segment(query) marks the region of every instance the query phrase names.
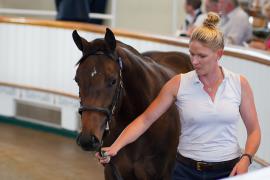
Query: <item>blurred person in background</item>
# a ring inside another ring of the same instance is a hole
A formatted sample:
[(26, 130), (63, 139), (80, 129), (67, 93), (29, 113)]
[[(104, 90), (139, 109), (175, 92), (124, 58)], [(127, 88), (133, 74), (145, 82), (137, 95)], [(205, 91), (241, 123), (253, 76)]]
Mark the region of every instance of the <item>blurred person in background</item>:
[[(90, 9), (91, 13), (98, 13), (105, 14), (105, 12), (107, 4), (107, 0), (92, 0), (91, 3)], [(103, 24), (103, 20), (101, 19), (96, 19), (90, 18), (90, 23), (97, 24)]]
[(89, 15), (90, 11), (90, 7), (91, 1), (89, 0), (55, 0), (55, 2), (57, 13), (56, 19), (59, 20), (68, 21), (72, 21), (85, 22), (90, 23), (90, 19)]
[(204, 6), (205, 4), (205, 10), (206, 12), (198, 16), (198, 17), (194, 24), (195, 26), (199, 26), (203, 24), (204, 21), (207, 16), (208, 11), (209, 12), (213, 12), (217, 13), (219, 12), (218, 5), (218, 0), (205, 0)]
[(269, 34), (267, 38), (263, 41), (253, 41), (249, 44), (249, 48), (250, 47), (263, 50), (270, 51), (270, 0), (269, 2), (265, 2), (265, 3), (262, 7), (262, 13), (266, 19), (266, 26), (265, 28), (268, 33), (269, 31)]
[(206, 12), (199, 15), (196, 20), (193, 24), (189, 29), (187, 33), (189, 37), (191, 35), (193, 30), (197, 27), (202, 25), (204, 21), (207, 17), (207, 13), (209, 12), (213, 12), (217, 13), (219, 12), (218, 7), (218, 0), (205, 0), (204, 5), (205, 6), (205, 10)]
[(201, 4), (202, 4), (201, 0), (186, 0), (185, 3), (185, 9), (186, 15), (184, 24), (182, 28), (180, 28), (180, 36), (188, 36), (190, 35), (193, 28), (193, 25), (199, 15), (202, 14), (201, 8)]
[(98, 19), (91, 19), (89, 16), (90, 12), (103, 13), (105, 13), (106, 3), (107, 5), (107, 0), (55, 0), (55, 7), (56, 5), (57, 14), (56, 18), (57, 20), (70, 21), (74, 21), (90, 23), (97, 24), (102, 24), (102, 20)]
[(225, 37), (225, 40), (226, 44), (240, 45), (244, 45), (245, 42), (249, 41), (252, 37), (252, 26), (249, 22), (249, 17), (247, 13), (239, 6), (239, 4), (238, 0), (218, 0), (218, 8), (221, 15), (221, 20), (220, 27)]

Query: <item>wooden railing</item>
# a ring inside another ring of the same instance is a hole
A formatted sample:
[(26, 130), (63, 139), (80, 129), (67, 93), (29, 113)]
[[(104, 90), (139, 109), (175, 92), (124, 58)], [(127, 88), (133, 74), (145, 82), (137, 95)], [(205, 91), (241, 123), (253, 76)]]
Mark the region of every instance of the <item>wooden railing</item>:
[[(82, 23), (78, 23), (63, 21), (45, 20), (26, 18), (19, 18), (0, 16), (0, 23), (7, 23), (39, 26), (54, 27), (58, 28), (71, 29), (84, 30), (82, 31), (94, 32), (104, 34), (106, 26)], [(114, 28), (113, 31), (115, 35), (125, 37), (143, 40), (161, 43), (176, 46), (184, 47), (188, 47), (188, 39), (182, 38), (172, 38), (164, 36), (145, 34), (118, 29)], [(243, 59), (260, 63), (265, 65), (270, 66), (270, 53), (254, 49), (249, 48), (245, 48), (238, 46), (231, 46), (225, 48), (225, 55), (231, 56)]]

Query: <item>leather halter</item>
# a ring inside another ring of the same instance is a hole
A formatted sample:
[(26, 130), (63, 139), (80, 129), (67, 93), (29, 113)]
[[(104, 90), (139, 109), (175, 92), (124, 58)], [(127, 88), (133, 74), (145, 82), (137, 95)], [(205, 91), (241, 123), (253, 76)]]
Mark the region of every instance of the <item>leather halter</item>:
[(105, 114), (107, 118), (107, 125), (109, 125), (112, 119), (112, 115), (113, 116), (118, 102), (123, 89), (122, 71), (123, 67), (123, 63), (121, 57), (116, 58), (115, 59), (113, 55), (108, 55), (100, 51), (94, 54), (89, 54), (82, 58), (85, 58), (91, 55), (99, 55), (104, 54), (106, 55), (115, 61), (116, 61), (119, 66), (119, 77), (120, 79), (114, 95), (111, 105), (108, 107), (102, 107), (83, 105), (85, 104), (80, 103), (80, 106), (78, 110), (79, 114), (83, 115), (82, 114), (82, 112), (87, 111), (91, 111), (100, 112)]

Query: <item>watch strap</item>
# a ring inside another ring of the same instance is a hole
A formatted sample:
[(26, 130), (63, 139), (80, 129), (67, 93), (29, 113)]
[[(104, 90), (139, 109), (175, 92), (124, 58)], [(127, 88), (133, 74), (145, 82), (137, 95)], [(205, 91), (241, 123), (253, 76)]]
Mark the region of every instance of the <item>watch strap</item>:
[(241, 154), (243, 155), (239, 158), (242, 159), (242, 157), (247, 156), (249, 159), (250, 164), (252, 164), (252, 159), (253, 159), (252, 155), (245, 153), (243, 154)]

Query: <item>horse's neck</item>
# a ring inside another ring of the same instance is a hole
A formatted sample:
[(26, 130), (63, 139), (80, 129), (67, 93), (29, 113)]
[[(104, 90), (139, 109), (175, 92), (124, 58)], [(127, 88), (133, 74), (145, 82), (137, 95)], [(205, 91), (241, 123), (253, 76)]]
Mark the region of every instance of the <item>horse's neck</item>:
[(137, 51), (133, 52), (132, 49), (127, 49), (123, 48), (124, 52), (124, 57), (122, 57), (123, 62), (124, 66), (123, 71), (123, 80), (125, 91), (125, 95), (123, 96), (122, 105), (120, 111), (120, 115), (125, 118), (134, 118), (144, 111), (146, 108), (158, 94), (161, 88), (164, 84), (169, 78), (164, 75), (161, 69), (158, 64), (152, 61), (143, 59), (143, 57)]
[[(132, 86), (131, 94), (132, 93), (136, 90), (136, 92), (140, 93), (144, 93), (143, 97), (147, 98), (147, 99), (152, 97), (149, 96), (155, 96), (155, 93), (157, 93), (162, 85), (160, 84), (162, 83), (155, 84), (157, 85), (153, 87), (153, 83), (159, 80), (155, 79), (160, 76), (161, 73), (159, 68), (158, 67), (159, 65), (153, 61), (145, 60), (144, 57), (139, 54), (130, 52), (132, 51), (126, 50), (126, 58), (123, 59), (124, 63), (123, 77), (124, 81), (125, 87), (131, 89)], [(163, 78), (164, 77), (161, 77), (161, 82)]]
[(120, 56), (123, 62), (123, 68), (122, 75), (124, 87), (123, 95), (120, 104), (118, 104), (118, 112), (115, 116), (115, 118), (112, 122), (111, 127), (112, 132), (109, 140), (108, 141), (109, 143), (114, 141), (126, 126), (145, 110), (153, 100), (158, 94), (161, 88), (164, 84), (169, 78), (169, 75), (164, 74), (164, 70), (155, 62), (151, 61), (151, 59), (145, 59), (135, 50), (131, 47), (125, 47), (125, 44), (121, 49), (122, 53), (121, 52)]

